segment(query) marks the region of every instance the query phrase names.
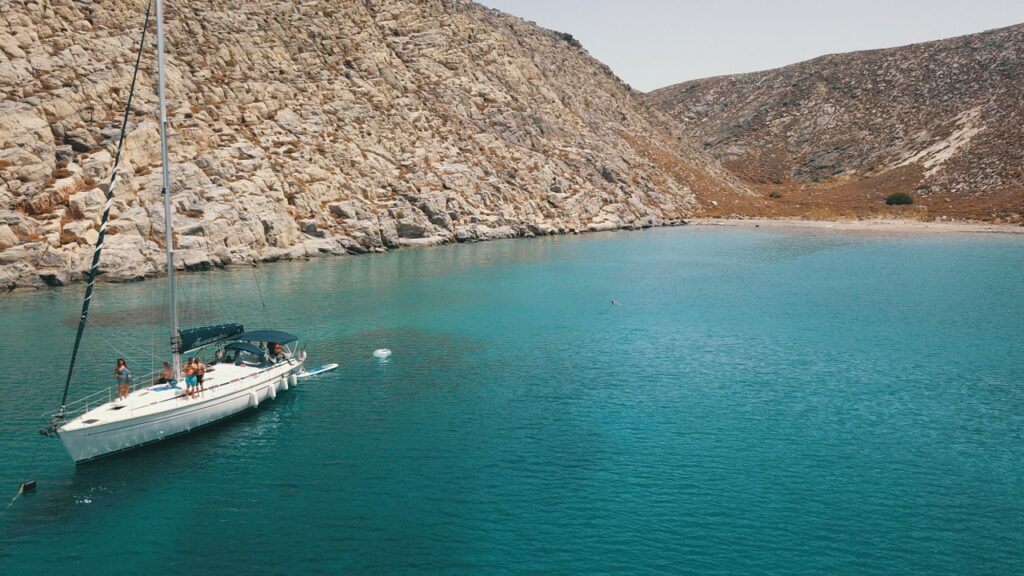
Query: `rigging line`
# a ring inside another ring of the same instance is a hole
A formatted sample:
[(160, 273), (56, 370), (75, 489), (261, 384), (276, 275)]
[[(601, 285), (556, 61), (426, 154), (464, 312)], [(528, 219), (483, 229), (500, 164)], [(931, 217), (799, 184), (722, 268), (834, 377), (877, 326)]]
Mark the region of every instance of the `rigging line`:
[(151, 292), (151, 312), (150, 347), (151, 367), (155, 370), (157, 359), (157, 340), (159, 321), (158, 323), (157, 304), (157, 292), (154, 288)]
[(184, 305), (180, 310), (180, 315), (187, 315), (188, 320), (187, 325), (195, 327), (195, 315), (196, 305), (194, 302), (194, 278), (185, 275), (182, 280), (182, 290), (178, 293), (184, 295)]
[(215, 301), (219, 309), (221, 317), (225, 323), (230, 322), (232, 315), (225, 304), (224, 298), (220, 296), (216, 296), (216, 300)]
[(211, 318), (215, 318), (218, 323), (223, 323), (226, 319), (220, 316), (223, 308), (220, 304), (219, 298), (215, 295), (212, 283), (211, 274), (207, 273), (204, 273), (209, 304), (208, 312)]
[[(211, 305), (211, 311), (214, 315), (219, 314), (222, 323), (228, 323), (231, 319), (232, 315), (228, 313), (227, 308), (224, 303), (224, 299), (221, 297), (220, 290), (214, 290), (212, 279), (212, 274), (206, 274), (208, 290), (212, 304), (216, 306), (215, 310)], [(210, 253), (210, 245), (209, 240), (205, 235), (203, 240), (206, 245), (206, 252)]]
[[(155, 368), (157, 349), (156, 351), (157, 317), (157, 303), (155, 283), (151, 281), (149, 290), (150, 300), (150, 307), (151, 317), (150, 324), (151, 328), (150, 333), (150, 344), (151, 372), (155, 372)], [(147, 237), (152, 237), (153, 227), (153, 223), (151, 219)]]
[[(220, 297), (215, 293), (212, 280), (212, 274), (204, 272), (210, 305), (209, 311), (211, 318), (218, 318), (219, 323), (227, 323), (229, 319), (226, 314), (226, 310)], [(209, 241), (204, 236), (204, 241), (206, 245), (206, 250), (209, 254)]]
[[(113, 332), (124, 331), (124, 327), (110, 326), (98, 326), (94, 324), (93, 327), (95, 333), (116, 352), (121, 353), (111, 341)], [(134, 354), (144, 357), (150, 356), (144, 345), (137, 344), (133, 345), (125, 342), (120, 345), (123, 349), (132, 350)]]
[(269, 328), (270, 326), (268, 312), (266, 304), (263, 297), (258, 278), (256, 272), (255, 266), (251, 267), (255, 284), (258, 292), (261, 303), (264, 320), (264, 327)]
[(68, 394), (80, 344), (87, 320), (89, 308), (99, 264), (100, 256), (107, 228), (110, 210), (114, 199), (114, 192), (134, 94), (143, 51), (144, 51), (146, 31), (149, 25), (150, 16), (153, 3), (149, 0), (143, 27), (124, 114), (113, 165), (106, 196), (106, 201), (101, 220), (101, 224), (93, 253), (92, 263), (88, 275), (88, 281), (77, 331), (60, 406), (58, 416), (63, 416)]
[[(100, 333), (97, 333), (97, 336), (102, 340), (121, 357), (129, 361), (133, 364), (136, 364), (137, 355), (128, 353), (124, 351), (119, 349), (108, 339)], [(145, 357), (146, 353), (141, 355)]]
[[(250, 264), (254, 280), (261, 303), (264, 323), (264, 327), (269, 327), (269, 316), (266, 304), (264, 300), (256, 273), (256, 264), (257, 260), (253, 258)], [(238, 198), (238, 194), (234, 189), (229, 187), (236, 211), (241, 211), (239, 205)]]
[(115, 327), (99, 326), (92, 324), (92, 333), (112, 350), (126, 359), (130, 360), (134, 363), (139, 358), (146, 358), (150, 357), (150, 351), (143, 345), (133, 345), (123, 342), (117, 346), (113, 342), (118, 339), (112, 335), (121, 329)]
[[(134, 363), (140, 358), (145, 358), (150, 357), (150, 353), (144, 345), (133, 345), (123, 342), (118, 345), (114, 344), (112, 334), (118, 329), (113, 327), (98, 327), (94, 325), (93, 330), (94, 334), (115, 352)], [(124, 350), (130, 351), (128, 354)]]

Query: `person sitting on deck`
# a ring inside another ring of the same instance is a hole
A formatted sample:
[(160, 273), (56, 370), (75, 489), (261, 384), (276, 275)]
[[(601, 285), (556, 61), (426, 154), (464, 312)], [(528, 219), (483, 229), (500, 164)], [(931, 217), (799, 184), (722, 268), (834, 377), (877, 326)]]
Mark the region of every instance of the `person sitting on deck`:
[(170, 383), (174, 381), (174, 374), (172, 368), (168, 362), (164, 361), (163, 366), (158, 379), (157, 383), (160, 384)]
[(122, 358), (118, 358), (114, 372), (117, 379), (118, 387), (118, 400), (122, 400), (128, 397), (130, 390), (130, 384), (131, 376), (126, 364), (126, 361)]
[(276, 363), (282, 361), (284, 357), (281, 343), (270, 342), (268, 347), (269, 349), (269, 357), (272, 363)]

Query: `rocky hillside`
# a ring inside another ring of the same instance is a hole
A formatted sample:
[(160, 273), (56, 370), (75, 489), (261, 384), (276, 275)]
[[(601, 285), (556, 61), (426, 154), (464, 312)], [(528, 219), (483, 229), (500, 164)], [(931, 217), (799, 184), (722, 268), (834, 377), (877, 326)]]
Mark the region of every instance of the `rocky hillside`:
[[(255, 261), (384, 250), (401, 246), (654, 225), (678, 221), (718, 195), (735, 195), (744, 188), (706, 156), (674, 135), (642, 99), (568, 37), (464, 0), (319, 0), (298, 3), (282, 0), (170, 0), (166, 1), (173, 192), (178, 266), (194, 269)], [(0, 288), (61, 284), (81, 278), (88, 266), (146, 4), (145, 0), (6, 0), (0, 36)], [(101, 271), (107, 279), (123, 280), (161, 273), (163, 233), (152, 33), (138, 92)]]
[(884, 197), (895, 191), (909, 192), (916, 201), (911, 213), (921, 217), (960, 217), (1019, 220), (1024, 209), (1024, 40), (1024, 24), (974, 35), (898, 48), (827, 56), (775, 70), (691, 81), (649, 93), (649, 102), (678, 121), (681, 132), (693, 137), (730, 169), (761, 191), (762, 199), (736, 208), (739, 212), (769, 214), (853, 215), (885, 212)]

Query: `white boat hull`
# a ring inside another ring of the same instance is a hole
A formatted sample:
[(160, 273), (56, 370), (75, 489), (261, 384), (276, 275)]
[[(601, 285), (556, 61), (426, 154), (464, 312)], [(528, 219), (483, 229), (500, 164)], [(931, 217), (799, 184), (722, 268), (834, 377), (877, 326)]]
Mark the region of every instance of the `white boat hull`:
[[(57, 431), (67, 451), (77, 464), (187, 433), (237, 414), (266, 400), (276, 398), (277, 393), (288, 389), (295, 384), (295, 374), (301, 369), (301, 362), (287, 362), (232, 382), (209, 387), (200, 398), (180, 398), (180, 390), (170, 391), (172, 398), (146, 404), (139, 408), (131, 406), (147, 402), (144, 393), (129, 398), (127, 405), (117, 409), (118, 402), (110, 402), (60, 427)], [(120, 410), (129, 408), (128, 414), (117, 414), (113, 421), (89, 423), (110, 410)]]

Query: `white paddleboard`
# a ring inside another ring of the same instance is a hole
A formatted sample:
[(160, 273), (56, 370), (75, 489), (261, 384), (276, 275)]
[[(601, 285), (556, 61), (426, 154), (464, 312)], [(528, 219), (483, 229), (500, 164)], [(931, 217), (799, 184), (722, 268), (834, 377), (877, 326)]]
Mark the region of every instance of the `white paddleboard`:
[(335, 363), (308, 368), (296, 374), (296, 378), (304, 378), (316, 375), (336, 369), (339, 365)]

